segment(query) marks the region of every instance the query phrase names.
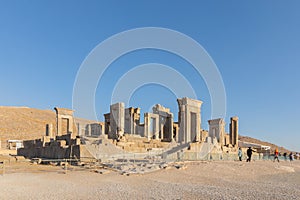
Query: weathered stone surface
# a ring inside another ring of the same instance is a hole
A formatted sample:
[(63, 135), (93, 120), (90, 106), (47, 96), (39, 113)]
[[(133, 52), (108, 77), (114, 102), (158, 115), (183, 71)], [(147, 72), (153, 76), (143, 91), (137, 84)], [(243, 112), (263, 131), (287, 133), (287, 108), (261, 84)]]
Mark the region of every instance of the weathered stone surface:
[(144, 138), (145, 136), (148, 140), (153, 139), (160, 139), (159, 136), (160, 131), (159, 126), (159, 115), (157, 114), (149, 113), (145, 113), (144, 116)]
[(238, 147), (238, 117), (233, 117), (231, 118), (230, 127), (230, 142), (234, 147)]
[(220, 144), (221, 145), (225, 145), (224, 139), (225, 133), (225, 124), (224, 119), (219, 118), (219, 119), (208, 120), (209, 126), (209, 137), (213, 138), (217, 138), (217, 139)]
[(178, 141), (182, 143), (184, 143), (200, 141), (201, 123), (201, 109), (202, 101), (191, 99), (185, 97), (181, 99), (176, 100), (178, 101), (179, 113), (178, 117), (179, 119), (179, 134)]
[[(56, 130), (57, 136), (59, 136), (67, 134), (71, 134), (74, 139), (76, 136), (76, 131), (74, 131), (73, 126), (74, 121), (73, 114), (73, 110), (62, 108), (55, 107), (56, 115), (56, 125), (57, 132)], [(66, 130), (64, 130), (64, 127), (66, 127)], [(66, 126), (62, 125), (65, 123)]]
[(108, 137), (110, 139), (118, 139), (124, 135), (125, 116), (124, 103), (117, 103), (110, 106), (110, 131)]
[(135, 134), (139, 134), (138, 131), (138, 126), (140, 123), (140, 108), (136, 108), (130, 107), (125, 109), (125, 133), (137, 135)]
[(46, 136), (49, 136), (50, 138), (54, 138), (53, 129), (53, 125), (51, 124), (46, 124)]
[(173, 113), (171, 113), (169, 108), (166, 108), (159, 104), (156, 104), (152, 109), (154, 114), (160, 115), (159, 116), (159, 125), (158, 123), (159, 132), (158, 136), (161, 140), (170, 142), (171, 141), (173, 140)]

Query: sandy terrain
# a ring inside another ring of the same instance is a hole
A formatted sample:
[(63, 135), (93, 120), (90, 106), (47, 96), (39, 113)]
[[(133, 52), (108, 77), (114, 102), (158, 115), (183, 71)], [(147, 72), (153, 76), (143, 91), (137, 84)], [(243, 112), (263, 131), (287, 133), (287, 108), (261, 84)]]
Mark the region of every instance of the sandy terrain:
[(274, 163), (271, 161), (258, 161), (250, 163), (242, 162), (224, 162), (198, 162), (186, 163), (187, 169), (178, 169), (174, 168), (161, 170), (151, 173), (143, 175), (134, 175), (126, 176), (113, 172), (106, 174), (99, 174), (87, 169), (73, 168), (68, 171), (64, 175), (64, 170), (60, 167), (41, 165), (34, 165), (26, 163), (15, 163), (7, 164), (6, 169), (6, 174), (0, 177), (0, 199), (300, 199), (300, 161)]

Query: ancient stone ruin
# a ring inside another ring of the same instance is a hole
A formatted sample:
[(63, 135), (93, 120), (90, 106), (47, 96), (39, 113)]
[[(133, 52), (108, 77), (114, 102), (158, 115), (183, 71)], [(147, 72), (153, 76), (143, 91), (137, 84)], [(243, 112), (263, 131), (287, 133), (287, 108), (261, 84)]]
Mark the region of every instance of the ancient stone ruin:
[(18, 155), (22, 155), (30, 158), (67, 159), (74, 158), (79, 159), (85, 157), (91, 157), (103, 160), (109, 159), (118, 155), (124, 155), (138, 157), (143, 157), (151, 155), (159, 156), (164, 159), (179, 160), (224, 159), (224, 155), (228, 157), (233, 154), (235, 158), (238, 145), (238, 117), (232, 117), (230, 123), (230, 129), (228, 134), (225, 130), (225, 119), (214, 119), (208, 120), (209, 127), (208, 131), (201, 129), (201, 101), (185, 97), (177, 99), (178, 105), (178, 122), (175, 122), (173, 114), (170, 109), (158, 104), (153, 107), (151, 112), (144, 113), (144, 123), (141, 123), (141, 109), (132, 107), (128, 108), (121, 102), (111, 105), (109, 113), (104, 114), (105, 122), (99, 122), (82, 119), (74, 119), (73, 110), (60, 108), (54, 108), (56, 112), (56, 125), (47, 124), (44, 138), (28, 141), (24, 141), (24, 148), (18, 149)]
[(202, 102), (197, 100), (191, 99), (184, 97), (186, 98), (179, 99), (177, 100), (179, 109), (178, 121), (179, 125), (179, 133), (178, 142), (185, 143), (192, 142), (196, 142), (200, 141), (201, 127), (201, 108)]
[(73, 127), (74, 118), (73, 117), (73, 110), (71, 110), (63, 108), (59, 108), (55, 107), (56, 115), (56, 136), (61, 136), (66, 133), (71, 135), (74, 137), (76, 137), (76, 132), (74, 132)]
[(76, 134), (74, 130), (74, 124), (73, 111), (68, 109), (60, 108), (55, 107), (56, 115), (56, 131), (54, 136), (53, 131), (53, 124), (46, 124), (46, 131), (45, 136), (41, 139), (23, 141), (23, 148), (19, 148), (17, 154), (23, 156), (30, 158), (40, 158), (57, 159), (76, 158), (80, 158), (80, 138)]
[(234, 146), (236, 146), (234, 147), (238, 146), (238, 117), (233, 117), (231, 118), (230, 127), (230, 143)]

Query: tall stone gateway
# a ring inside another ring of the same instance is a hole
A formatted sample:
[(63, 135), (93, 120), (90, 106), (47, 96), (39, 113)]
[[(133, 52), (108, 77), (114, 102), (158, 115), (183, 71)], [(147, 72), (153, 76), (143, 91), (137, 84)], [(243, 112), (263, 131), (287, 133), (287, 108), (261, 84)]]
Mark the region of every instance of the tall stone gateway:
[(71, 134), (71, 137), (74, 138), (76, 137), (76, 133), (73, 128), (74, 119), (73, 116), (73, 110), (62, 108), (55, 107), (56, 115), (56, 136), (61, 136), (67, 134)]
[(169, 108), (166, 108), (159, 104), (156, 104), (152, 109), (154, 114), (160, 115), (159, 116), (159, 136), (158, 136), (161, 140), (169, 142), (172, 141), (173, 137), (173, 113), (171, 113)]
[(212, 138), (217, 138), (217, 139), (220, 144), (221, 145), (225, 145), (224, 136), (225, 138), (225, 123), (224, 119), (220, 118), (218, 119), (208, 120), (209, 126), (209, 132), (208, 136)]
[(153, 139), (160, 139), (159, 136), (159, 115), (157, 114), (149, 113), (145, 113), (144, 116), (144, 135), (142, 135), (148, 139), (148, 140)]
[(117, 139), (122, 136), (123, 136), (124, 132), (124, 124), (125, 112), (124, 103), (117, 103), (110, 106), (110, 131), (108, 135), (108, 138), (111, 139)]
[(132, 134), (138, 134), (138, 126), (140, 123), (140, 108), (136, 108), (130, 107), (125, 109), (125, 133)]
[(231, 117), (230, 128), (230, 145), (231, 143), (234, 147), (238, 147), (238, 118), (236, 115), (235, 117)]
[(200, 141), (201, 127), (201, 109), (202, 101), (191, 99), (185, 97), (177, 100), (179, 108), (178, 122), (179, 124), (179, 131), (178, 142), (182, 143), (195, 142)]

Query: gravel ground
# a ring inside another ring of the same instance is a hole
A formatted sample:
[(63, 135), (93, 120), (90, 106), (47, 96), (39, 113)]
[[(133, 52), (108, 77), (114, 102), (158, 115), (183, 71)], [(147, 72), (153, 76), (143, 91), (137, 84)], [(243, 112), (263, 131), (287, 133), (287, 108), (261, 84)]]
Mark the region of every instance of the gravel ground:
[(142, 175), (137, 175), (123, 176), (115, 172), (104, 174), (95, 173), (88, 170), (83, 171), (77, 170), (69, 171), (65, 175), (62, 169), (58, 167), (23, 164), (11, 166), (7, 166), (7, 172), (4, 176), (0, 176), (0, 199), (110, 199), (281, 199), (300, 199), (300, 161), (275, 163), (271, 161), (258, 161), (250, 163), (242, 162), (194, 162), (186, 163), (187, 169), (166, 169)]

